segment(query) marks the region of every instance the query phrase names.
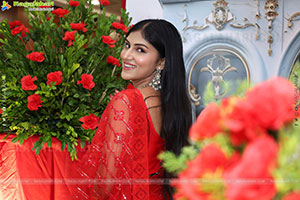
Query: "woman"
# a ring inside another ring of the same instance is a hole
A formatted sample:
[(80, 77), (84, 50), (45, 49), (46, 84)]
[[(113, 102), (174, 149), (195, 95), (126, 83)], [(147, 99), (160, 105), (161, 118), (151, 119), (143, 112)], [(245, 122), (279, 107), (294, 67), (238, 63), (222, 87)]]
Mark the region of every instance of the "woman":
[(165, 174), (157, 157), (159, 153), (165, 150), (179, 154), (183, 146), (187, 144), (187, 138), (188, 130), (191, 124), (191, 105), (186, 92), (185, 79), (185, 71), (182, 54), (182, 45), (181, 38), (176, 28), (170, 23), (164, 20), (144, 20), (133, 26), (126, 36), (124, 47), (121, 53), (123, 67), (121, 75), (123, 79), (133, 82), (127, 89), (116, 94), (108, 105), (101, 118), (101, 122), (90, 146), (89, 153), (83, 157), (78, 171), (82, 178), (94, 179), (88, 188), (79, 187), (77, 193), (73, 198), (84, 199), (144, 199), (159, 200), (171, 198), (162, 187)]

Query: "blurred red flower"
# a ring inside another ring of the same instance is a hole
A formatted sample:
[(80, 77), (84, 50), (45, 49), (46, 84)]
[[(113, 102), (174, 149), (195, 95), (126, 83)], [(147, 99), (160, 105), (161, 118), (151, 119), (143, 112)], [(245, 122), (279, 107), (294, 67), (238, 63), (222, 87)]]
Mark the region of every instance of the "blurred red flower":
[(108, 0), (99, 0), (99, 3), (103, 5), (104, 6), (106, 6), (110, 5), (110, 1)]
[(93, 130), (98, 127), (99, 121), (99, 117), (95, 116), (95, 115), (90, 113), (88, 116), (85, 116), (79, 119), (81, 120), (79, 121), (83, 122), (82, 127), (87, 130), (87, 129), (91, 129)]
[(28, 76), (24, 76), (21, 80), (21, 85), (22, 89), (27, 91), (28, 90), (33, 90), (37, 89), (37, 87), (34, 83), (35, 80), (36, 82), (37, 78), (35, 75), (32, 79), (31, 76), (32, 75), (26, 75)]
[(47, 74), (47, 85), (51, 86), (51, 82), (53, 82), (54, 83), (55, 81), (55, 85), (59, 85), (62, 81), (63, 77), (62, 76), (62, 72), (60, 71), (55, 71), (57, 72), (52, 72)]
[(70, 0), (69, 3), (70, 6), (75, 7), (79, 6), (80, 4), (80, 2), (76, 1)]
[(11, 29), (13, 29), (18, 26), (21, 26), (22, 24), (19, 20), (15, 20), (15, 21), (9, 23), (10, 30)]
[(93, 81), (93, 76), (89, 74), (82, 74), (81, 76), (81, 80), (79, 81), (77, 81), (77, 85), (82, 84), (83, 88), (90, 90), (95, 86), (95, 83)]
[(71, 28), (75, 30), (83, 30), (81, 31), (85, 32), (88, 30), (84, 27), (88, 24), (86, 24), (83, 22), (81, 23), (70, 23)]
[(33, 52), (29, 54), (25, 57), (28, 59), (33, 61), (40, 62), (44, 61), (45, 57), (44, 58), (44, 53), (38, 52)]
[(192, 126), (190, 129), (189, 133), (189, 137), (194, 141), (198, 140), (202, 140), (202, 139), (214, 137), (217, 133), (221, 131), (221, 128), (218, 121), (221, 119), (220, 113), (220, 109), (217, 104), (213, 103), (210, 103), (201, 113), (198, 117), (196, 121)]
[(75, 41), (75, 33), (78, 31), (71, 31), (73, 32), (67, 31), (66, 31), (64, 36), (63, 39), (64, 41), (68, 41), (68, 46), (67, 44), (68, 47), (72, 45), (73, 45), (73, 41)]
[(42, 107), (41, 103), (44, 101), (41, 101), (41, 97), (37, 94), (33, 94), (33, 95), (28, 96), (27, 101), (28, 99), (28, 103), (27, 106), (29, 110), (33, 111), (38, 110), (39, 107)]
[(226, 181), (226, 199), (231, 200), (270, 200), (276, 195), (276, 190), (273, 178), (270, 170), (274, 168), (276, 163), (277, 158), (278, 146), (274, 139), (267, 135), (258, 138), (252, 142), (247, 145), (245, 149), (241, 160), (234, 165), (230, 168), (227, 168), (224, 172), (224, 177)]
[(104, 43), (110, 46), (111, 47), (115, 47), (114, 43), (115, 43), (117, 42), (110, 37), (111, 36), (105, 36), (104, 35), (100, 36), (102, 37), (103, 44)]
[(27, 29), (24, 25), (19, 25), (21, 26), (18, 26), (14, 28), (11, 30), (11, 34), (15, 36), (17, 34), (21, 33), (22, 37), (25, 38), (27, 36), (26, 33), (29, 33), (28, 27)]
[(299, 200), (300, 198), (300, 192), (294, 192), (292, 193), (291, 193), (284, 197), (283, 200)]
[[(203, 185), (205, 188), (205, 184), (222, 184), (218, 182), (221, 180), (211, 180), (212, 182), (205, 183), (200, 182), (202, 177), (207, 173), (214, 173), (218, 170), (222, 170), (226, 166), (228, 165), (228, 160), (222, 150), (215, 144), (210, 144), (205, 146), (194, 160), (187, 162), (187, 169), (183, 171), (179, 174), (179, 178), (178, 182), (172, 182), (173, 187), (175, 184), (178, 191), (175, 195), (175, 199), (180, 199), (181, 196), (183, 196), (190, 200), (194, 200), (198, 199), (209, 200), (211, 194), (208, 193), (201, 190)], [(195, 181), (199, 181), (199, 183), (195, 184), (194, 180)], [(222, 178), (221, 176), (218, 178)]]
[(119, 67), (121, 66), (121, 65), (118, 59), (112, 56), (108, 56), (107, 59), (107, 64), (110, 64), (115, 65)]
[(4, 113), (3, 112), (3, 111), (0, 107), (0, 114)]
[(50, 12), (58, 16), (59, 17), (66, 17), (64, 16), (70, 12), (66, 9), (63, 9), (60, 8), (56, 9)]
[(113, 22), (112, 25), (114, 28), (122, 30), (126, 33), (128, 32), (128, 27), (127, 27), (123, 24), (117, 22)]

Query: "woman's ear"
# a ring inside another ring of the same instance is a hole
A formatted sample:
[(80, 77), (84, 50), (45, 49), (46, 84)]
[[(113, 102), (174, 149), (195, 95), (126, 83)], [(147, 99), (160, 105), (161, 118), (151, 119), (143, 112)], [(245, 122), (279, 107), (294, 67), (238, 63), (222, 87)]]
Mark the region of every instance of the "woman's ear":
[(161, 70), (163, 70), (165, 65), (165, 58), (163, 58), (159, 60), (158, 67), (160, 67)]

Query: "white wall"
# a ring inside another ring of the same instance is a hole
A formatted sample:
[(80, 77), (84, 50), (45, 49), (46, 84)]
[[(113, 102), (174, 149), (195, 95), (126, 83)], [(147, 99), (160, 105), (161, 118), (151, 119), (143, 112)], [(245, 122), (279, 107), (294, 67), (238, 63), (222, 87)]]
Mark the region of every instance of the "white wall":
[(126, 8), (129, 13), (129, 16), (133, 18), (132, 19), (131, 23), (134, 24), (141, 20), (150, 18), (152, 19), (156, 19), (163, 18), (163, 14), (162, 7), (159, 1), (160, 0), (126, 0)]

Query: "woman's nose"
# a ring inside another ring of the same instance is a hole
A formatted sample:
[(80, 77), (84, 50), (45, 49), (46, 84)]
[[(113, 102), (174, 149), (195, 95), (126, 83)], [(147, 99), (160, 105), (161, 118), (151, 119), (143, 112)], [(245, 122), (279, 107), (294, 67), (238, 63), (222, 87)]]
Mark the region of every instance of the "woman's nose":
[(121, 53), (121, 58), (122, 60), (126, 59), (129, 60), (127, 59), (132, 59), (132, 53), (131, 49), (123, 49)]

